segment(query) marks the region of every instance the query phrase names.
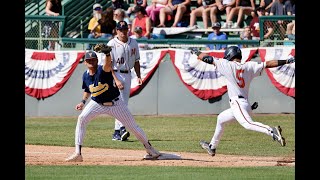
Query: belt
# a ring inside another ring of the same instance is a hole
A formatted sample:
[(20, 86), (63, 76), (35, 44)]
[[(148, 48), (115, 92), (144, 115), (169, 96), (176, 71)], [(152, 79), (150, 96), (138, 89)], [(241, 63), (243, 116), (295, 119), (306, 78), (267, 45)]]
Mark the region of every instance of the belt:
[(101, 105), (106, 106), (111, 106), (115, 104), (113, 103), (119, 100), (119, 97), (116, 98), (112, 100), (113, 101), (101, 103)]
[[(242, 95), (238, 95), (238, 98), (244, 98)], [(231, 99), (228, 100), (231, 102)]]
[[(129, 73), (129, 71), (127, 70), (119, 70), (120, 73)], [(112, 71), (117, 72), (119, 71), (115, 69)]]

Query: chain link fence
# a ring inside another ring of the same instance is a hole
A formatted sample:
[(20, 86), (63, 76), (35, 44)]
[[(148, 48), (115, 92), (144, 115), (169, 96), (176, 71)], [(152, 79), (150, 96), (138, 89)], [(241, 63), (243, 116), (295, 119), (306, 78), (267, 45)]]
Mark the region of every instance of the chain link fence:
[(46, 50), (57, 50), (62, 46), (61, 37), (63, 27), (64, 17), (65, 16), (55, 17), (33, 15), (31, 16), (26, 16), (25, 21), (25, 48), (29, 49)]
[[(263, 47), (284, 46), (294, 46), (295, 44), (295, 36), (292, 31), (294, 31), (295, 21), (295, 16), (261, 16), (259, 19), (260, 29), (262, 29), (263, 31), (260, 30), (260, 46)], [(270, 35), (268, 35), (268, 32), (270, 32)]]

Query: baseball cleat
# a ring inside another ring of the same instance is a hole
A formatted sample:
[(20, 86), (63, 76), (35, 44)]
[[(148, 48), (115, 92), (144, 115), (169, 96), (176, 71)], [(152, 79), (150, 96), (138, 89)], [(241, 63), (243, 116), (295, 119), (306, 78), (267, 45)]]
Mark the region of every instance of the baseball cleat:
[(82, 162), (83, 160), (82, 155), (75, 153), (73, 154), (64, 161), (68, 162)]
[(286, 144), (284, 136), (283, 138), (281, 133), (282, 131), (282, 130), (280, 126), (278, 126), (273, 128), (272, 127), (273, 134), (273, 138), (274, 142), (275, 140), (279, 142), (281, 145), (281, 146), (285, 146)]
[(216, 149), (211, 149), (211, 145), (207, 142), (206, 142), (203, 140), (200, 141), (200, 145), (203, 149), (207, 150), (208, 154), (212, 156), (215, 156)]
[(113, 135), (113, 136), (112, 140), (117, 141), (121, 141), (121, 138), (120, 133), (116, 133), (116, 131)]
[(125, 141), (129, 139), (128, 138), (130, 135), (131, 134), (127, 131), (125, 131), (121, 136), (121, 141)]
[(155, 160), (162, 154), (159, 152), (151, 146), (150, 148), (146, 148), (146, 150), (147, 154), (145, 155), (144, 155), (143, 159), (146, 160)]

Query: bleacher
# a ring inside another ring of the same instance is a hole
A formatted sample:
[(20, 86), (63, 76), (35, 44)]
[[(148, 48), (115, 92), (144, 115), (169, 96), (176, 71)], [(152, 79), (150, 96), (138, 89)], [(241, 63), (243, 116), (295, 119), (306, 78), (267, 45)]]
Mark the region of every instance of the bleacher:
[[(95, 3), (99, 3), (105, 8), (111, 6), (111, 1), (97, 0), (85, 0), (87, 1), (79, 0), (62, 0), (63, 10), (62, 14), (66, 17), (64, 25), (62, 31), (61, 36), (63, 37), (82, 38), (86, 38), (88, 33), (87, 28), (90, 19), (92, 14), (92, 5)], [(25, 2), (25, 15), (45, 15), (45, 0), (29, 0)], [(199, 33), (210, 32), (213, 30), (211, 28), (203, 29), (203, 24), (202, 17), (198, 17), (196, 23), (199, 28), (190, 32), (192, 34), (186, 34), (189, 38), (193, 38), (192, 33), (196, 37)], [(191, 0), (191, 8), (197, 8), (197, 0)], [(225, 21), (225, 15), (223, 15), (219, 18), (222, 25)], [(183, 21), (186, 21), (189, 25), (189, 15), (186, 15)], [(124, 1), (130, 3), (129, 6), (133, 6), (133, 0), (126, 0)], [(239, 29), (235, 30), (221, 30), (229, 33), (233, 31), (239, 31)], [(148, 4), (151, 4), (151, 0), (148, 0)], [(168, 22), (169, 27), (172, 22)], [(175, 36), (179, 38), (182, 36)]]
[[(92, 16), (92, 6), (96, 3), (100, 3), (104, 9), (112, 5), (111, 1), (99, 0), (62, 0), (63, 9), (62, 14), (64, 19), (60, 28), (60, 40), (65, 41), (64, 45), (69, 45), (65, 48), (77, 48), (82, 49), (81, 44), (89, 42), (87, 38), (88, 33), (89, 33), (87, 29), (89, 21)], [(178, 34), (166, 34), (164, 38), (170, 40), (184, 40), (188, 39), (207, 40), (208, 34), (212, 32), (212, 29), (209, 21), (209, 29), (204, 29), (202, 17), (198, 17), (196, 21), (198, 28), (182, 32)], [(38, 15), (42, 16), (41, 19), (44, 19), (45, 15), (45, 0), (25, 0), (25, 15)], [(42, 41), (40, 36), (40, 39), (32, 38), (38, 35), (33, 33), (40, 33), (36, 30), (41, 28), (39, 23), (38, 26), (36, 21), (26, 20), (25, 31), (26, 37), (30, 37), (27, 41), (37, 44)], [(221, 29), (221, 31), (228, 34), (228, 40), (234, 40), (239, 41), (240, 37), (239, 32), (243, 31), (243, 27), (249, 24), (250, 20), (250, 17), (245, 17), (241, 28), (235, 29)], [(218, 17), (218, 18), (222, 25), (226, 22), (226, 15), (222, 15)], [(197, 0), (191, 0), (191, 8), (197, 8)], [(125, 2), (129, 2), (128, 6), (133, 6), (133, 0), (125, 0)], [(182, 27), (170, 28), (170, 23), (167, 28), (174, 29), (181, 31)], [(190, 18), (187, 14), (184, 20), (189, 21)], [(148, 3), (151, 4), (151, 0), (148, 0)], [(71, 38), (77, 41), (70, 41)], [(258, 4), (259, 0), (256, 0), (256, 4)], [(233, 21), (236, 22), (236, 16)], [(156, 28), (152, 29), (156, 32)], [(78, 47), (74, 47), (75, 45), (80, 46)], [(37, 47), (41, 48), (42, 46)]]

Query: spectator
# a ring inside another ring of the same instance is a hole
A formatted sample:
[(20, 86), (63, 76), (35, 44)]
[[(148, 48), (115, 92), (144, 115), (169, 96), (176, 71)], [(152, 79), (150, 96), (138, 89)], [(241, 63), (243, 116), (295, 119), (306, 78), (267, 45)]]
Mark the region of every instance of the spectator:
[(119, 8), (115, 10), (114, 11), (114, 19), (116, 22), (117, 24), (120, 21), (126, 21), (126, 24), (127, 22), (129, 28), (128, 33), (130, 36), (131, 34), (132, 24), (130, 19), (129, 18), (126, 14), (124, 9)]
[(107, 39), (110, 40), (115, 35), (116, 31), (115, 30), (116, 26), (116, 22), (117, 21), (113, 20), (113, 9), (110, 7), (109, 6), (102, 14), (101, 19), (98, 20), (91, 31), (91, 33), (93, 33), (96, 27), (100, 25), (101, 31), (101, 33), (97, 35), (97, 38), (103, 39)]
[[(271, 7), (270, 14), (270, 16), (274, 15), (279, 16), (283, 16), (290, 15), (288, 16), (292, 15), (293, 6), (289, 0), (276, 0)], [(276, 25), (280, 32), (280, 36), (283, 37), (285, 36), (286, 32), (286, 27), (288, 23), (288, 21), (278, 20)]]
[[(208, 40), (227, 40), (228, 38), (226, 34), (220, 31), (221, 27), (221, 26), (220, 22), (216, 22), (215, 24), (214, 22), (212, 26), (213, 32), (208, 35)], [(206, 50), (223, 50), (227, 48), (227, 45), (225, 44), (209, 44), (207, 45), (206, 46)]]
[[(93, 16), (90, 20), (88, 25), (88, 29), (90, 33), (89, 34), (87, 38), (90, 39), (99, 38), (99, 34), (101, 34), (101, 29), (100, 25), (96, 26), (93, 30), (94, 25), (95, 26), (99, 19), (101, 19), (102, 8), (101, 4), (97, 3), (93, 5)], [(87, 44), (86, 47), (87, 50), (91, 50), (92, 49), (92, 45), (91, 44)]]
[(288, 39), (289, 40), (295, 40), (295, 22), (293, 19), (293, 21), (287, 24), (286, 36)]
[(152, 0), (152, 4), (148, 6), (147, 5), (146, 11), (148, 16), (150, 17), (151, 21), (153, 27), (155, 27), (160, 23), (159, 21), (159, 17), (160, 9), (161, 9), (167, 5), (168, 1), (169, 0)]
[[(45, 11), (47, 16), (60, 16), (62, 11), (62, 5), (61, 0), (46, 0)], [(59, 38), (59, 21), (46, 21), (44, 27), (46, 29), (45, 32), (45, 37), (54, 38)], [(58, 41), (54, 40), (50, 41), (49, 41), (47, 49), (50, 50), (55, 50), (55, 45), (56, 41), (58, 44)]]
[[(249, 26), (246, 26), (245, 28), (244, 26), (244, 30), (240, 33), (240, 39), (243, 40), (252, 40), (252, 35), (251, 30)], [(249, 46), (246, 44), (243, 44), (239, 45), (239, 48), (246, 48)]]
[[(223, 28), (229, 27), (228, 28), (240, 28), (240, 26), (243, 21), (244, 15), (251, 16), (251, 12), (254, 11), (255, 7), (255, 3), (254, 0), (236, 0), (236, 3), (234, 9), (233, 7), (228, 17), (227, 18), (225, 25), (224, 24)], [(237, 16), (237, 22), (232, 25), (234, 26), (231, 27), (233, 18), (236, 14)]]
[[(226, 14), (226, 16), (227, 18), (230, 14), (232, 8), (236, 6), (235, 5), (236, 1), (234, 0), (218, 0), (216, 1), (218, 9), (217, 10), (213, 10), (210, 15), (217, 19), (217, 14)], [(223, 27), (227, 25), (225, 22), (223, 26), (221, 27), (224, 28), (226, 27)], [(214, 21), (217, 22), (217, 21), (218, 20)]]
[(217, 19), (215, 15), (214, 11), (217, 11), (217, 6), (215, 0), (200, 0), (202, 3), (202, 5), (195, 9), (191, 11), (190, 16), (190, 25), (188, 26), (192, 27), (194, 26), (196, 22), (196, 18), (201, 16), (203, 21), (204, 27), (206, 30), (208, 27), (208, 14), (209, 14), (211, 22), (212, 25), (215, 22), (217, 22)]
[(264, 7), (265, 9), (265, 14), (267, 17), (270, 13), (271, 8), (272, 4), (277, 0), (261, 0), (259, 5), (260, 7)]
[(141, 6), (145, 8), (147, 7), (147, 0), (134, 0), (134, 6), (129, 7), (127, 11), (126, 10), (126, 15), (127, 13), (128, 17), (130, 17), (134, 10), (134, 9), (137, 5)]
[(166, 27), (165, 22), (168, 14), (169, 15), (174, 16), (174, 21), (171, 27), (177, 27), (177, 25), (182, 18), (185, 13), (190, 13), (191, 11), (190, 7), (191, 1), (192, 0), (169, 0), (167, 5), (163, 8), (160, 11), (159, 15), (160, 23), (157, 27)]
[(148, 39), (150, 38), (151, 28), (151, 21), (149, 17), (147, 15), (145, 8), (141, 6), (136, 6), (133, 12), (134, 14), (135, 12), (135, 17), (132, 22), (132, 35), (134, 32), (134, 30), (136, 26), (140, 26), (142, 29), (142, 36), (144, 36), (148, 38)]
[[(253, 40), (260, 40), (260, 28), (259, 19), (260, 16), (264, 16), (265, 14), (265, 8), (263, 7), (257, 7), (254, 11), (254, 15), (252, 20), (251, 21), (249, 26), (251, 30)], [(264, 26), (263, 24), (264, 29), (263, 34), (263, 39), (261, 39), (261, 40), (269, 39), (273, 39), (273, 35), (274, 29), (273, 25), (271, 21), (264, 21)], [(262, 40), (261, 44), (262, 47), (268, 46), (272, 44), (268, 43), (264, 43)]]
[(112, 5), (110, 6), (114, 9), (112, 10), (115, 10), (119, 8), (126, 10), (128, 9), (128, 4), (125, 3), (124, 0), (112, 0)]
[(292, 14), (290, 7), (291, 2), (290, 1), (282, 0), (275, 0), (275, 1), (272, 5), (270, 11), (270, 15), (292, 15)]
[[(130, 36), (131, 38), (136, 39), (148, 39), (147, 37), (143, 36), (142, 35), (142, 28), (139, 26), (137, 26), (134, 28), (133, 35)], [(143, 50), (147, 50), (149, 49), (148, 44), (144, 43), (138, 43), (139, 49), (139, 51)]]

